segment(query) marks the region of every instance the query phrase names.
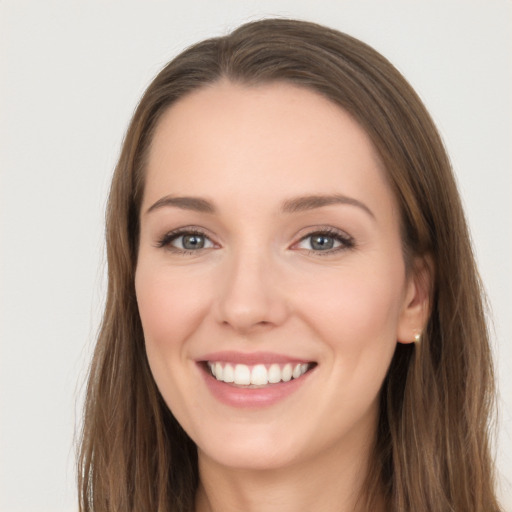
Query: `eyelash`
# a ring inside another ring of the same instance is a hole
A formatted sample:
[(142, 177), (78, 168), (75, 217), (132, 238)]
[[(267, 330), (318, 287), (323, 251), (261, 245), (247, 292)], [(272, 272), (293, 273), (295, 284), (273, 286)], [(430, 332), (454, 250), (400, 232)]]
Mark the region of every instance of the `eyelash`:
[(209, 237), (202, 231), (196, 228), (185, 228), (180, 228), (167, 233), (157, 242), (156, 246), (159, 248), (165, 248), (171, 251), (179, 254), (188, 255), (192, 255), (201, 251), (201, 249), (192, 250), (182, 249), (172, 246), (172, 242), (176, 240), (182, 236), (199, 236), (211, 241)]
[(308, 254), (312, 254), (316, 256), (326, 256), (335, 254), (341, 251), (349, 250), (355, 248), (355, 242), (353, 238), (345, 233), (334, 228), (323, 228), (310, 232), (301, 238), (294, 246), (299, 244), (308, 239), (315, 237), (322, 236), (334, 239), (335, 242), (339, 242), (340, 246), (331, 249), (323, 250), (305, 249)]
[[(298, 242), (294, 243), (292, 247), (296, 246), (309, 238), (322, 236), (333, 239), (341, 245), (337, 247), (325, 250), (304, 249), (309, 254), (324, 256), (331, 255), (346, 250), (355, 248), (355, 242), (352, 237), (343, 232), (333, 228), (324, 228), (312, 231), (300, 238)], [(172, 246), (172, 242), (183, 236), (196, 236), (203, 237), (213, 243), (209, 237), (202, 230), (195, 228), (185, 228), (187, 227), (174, 230), (167, 233), (159, 239), (156, 245), (157, 248), (165, 248), (173, 252), (184, 255), (192, 255), (209, 248), (201, 248), (193, 250), (182, 249)]]

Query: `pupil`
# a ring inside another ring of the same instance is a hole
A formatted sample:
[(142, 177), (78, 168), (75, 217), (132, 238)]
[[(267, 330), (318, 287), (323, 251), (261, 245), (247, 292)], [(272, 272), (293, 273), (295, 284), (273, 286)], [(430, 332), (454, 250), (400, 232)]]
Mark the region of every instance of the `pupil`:
[(199, 235), (186, 235), (184, 236), (183, 237), (183, 247), (186, 249), (200, 249), (204, 247), (204, 237), (203, 237)]
[(334, 241), (332, 237), (328, 237), (323, 235), (320, 235), (312, 237), (311, 244), (312, 248), (316, 250), (325, 250), (332, 249), (334, 245)]

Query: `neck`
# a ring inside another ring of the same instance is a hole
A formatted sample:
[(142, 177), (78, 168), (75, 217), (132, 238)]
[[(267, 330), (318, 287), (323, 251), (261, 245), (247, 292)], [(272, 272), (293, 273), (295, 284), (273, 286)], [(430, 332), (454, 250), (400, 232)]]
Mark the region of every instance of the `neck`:
[[(200, 451), (199, 456), (199, 466), (200, 480), (196, 503), (196, 512), (238, 512), (242, 509), (246, 512), (305, 512), (313, 510), (321, 510), (325, 512), (363, 512), (361, 494), (367, 473), (370, 450), (369, 445), (363, 450), (351, 447), (341, 452), (334, 450), (317, 456), (317, 460), (309, 460), (301, 464), (291, 464), (282, 468), (261, 470), (230, 468), (218, 464)], [(373, 508), (374, 512), (380, 511), (382, 503)]]

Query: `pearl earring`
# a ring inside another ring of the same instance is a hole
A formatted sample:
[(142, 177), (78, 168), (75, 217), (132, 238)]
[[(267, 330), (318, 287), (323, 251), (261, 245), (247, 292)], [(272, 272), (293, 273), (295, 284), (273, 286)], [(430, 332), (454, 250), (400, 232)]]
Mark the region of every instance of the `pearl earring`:
[(414, 342), (416, 343), (420, 343), (421, 339), (421, 332), (419, 332), (414, 335)]

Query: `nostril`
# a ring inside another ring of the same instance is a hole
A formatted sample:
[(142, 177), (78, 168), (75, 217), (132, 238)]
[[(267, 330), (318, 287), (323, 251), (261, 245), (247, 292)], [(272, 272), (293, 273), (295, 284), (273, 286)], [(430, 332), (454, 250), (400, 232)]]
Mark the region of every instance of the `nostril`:
[(214, 306), (214, 311), (219, 323), (229, 326), (238, 332), (243, 333), (280, 325), (288, 317), (288, 304), (282, 290), (277, 285), (279, 280), (279, 276), (271, 276), (268, 268), (263, 272), (261, 262), (257, 263), (244, 261), (233, 262), (233, 264), (224, 276), (224, 280), (216, 298)]

